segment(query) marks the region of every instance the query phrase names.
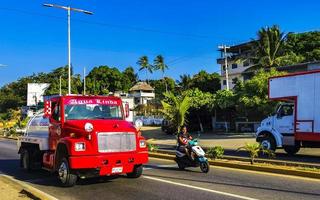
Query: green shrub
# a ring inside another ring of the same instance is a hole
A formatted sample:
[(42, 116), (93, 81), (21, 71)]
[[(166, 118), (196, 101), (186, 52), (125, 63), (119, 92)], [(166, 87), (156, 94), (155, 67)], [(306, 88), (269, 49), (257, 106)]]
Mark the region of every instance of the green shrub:
[(223, 147), (219, 146), (214, 146), (216, 147), (212, 147), (207, 150), (207, 154), (209, 158), (214, 159), (218, 159), (222, 158), (223, 154), (224, 156), (224, 151)]
[(274, 152), (270, 150), (264, 149), (262, 147), (259, 143), (245, 143), (245, 146), (240, 147), (236, 150), (238, 151), (242, 149), (248, 152), (250, 156), (250, 160), (251, 164), (254, 164), (255, 160), (259, 155), (260, 152), (263, 152), (261, 153), (269, 155), (270, 158), (274, 158), (275, 156)]
[(148, 150), (152, 152), (154, 152), (158, 150), (159, 148), (159, 146), (155, 144), (147, 143)]

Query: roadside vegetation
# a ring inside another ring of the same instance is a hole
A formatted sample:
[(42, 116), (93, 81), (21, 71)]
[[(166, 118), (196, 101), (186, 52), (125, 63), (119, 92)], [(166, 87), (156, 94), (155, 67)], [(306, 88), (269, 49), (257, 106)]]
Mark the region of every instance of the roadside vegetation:
[[(170, 77), (166, 76), (166, 70), (172, 68), (163, 55), (159, 55), (149, 58), (146, 54), (137, 59), (137, 65), (140, 71), (145, 72), (145, 76), (139, 78), (133, 66), (129, 66), (122, 71), (117, 67), (103, 65), (94, 67), (86, 77), (86, 88), (87, 94), (100, 95), (107, 95), (111, 92), (119, 91), (128, 92), (133, 85), (142, 79), (147, 81), (155, 90), (156, 98), (147, 105), (136, 108), (136, 112), (145, 115), (165, 115), (167, 119), (172, 121), (177, 130), (179, 124), (188, 123), (190, 130), (198, 130), (202, 131), (211, 129), (212, 119), (232, 123), (240, 117), (247, 121), (259, 121), (274, 110), (275, 103), (268, 100), (267, 82), (269, 77), (285, 74), (276, 70), (281, 66), (320, 60), (320, 32), (316, 31), (301, 33), (284, 33), (277, 25), (260, 29), (250, 44), (252, 50), (246, 55), (238, 58), (239, 62), (249, 60), (256, 64), (250, 68), (251, 78), (244, 82), (238, 80), (234, 89), (229, 91), (221, 90), (219, 73), (209, 73), (202, 70), (192, 76), (188, 74), (181, 74), (179, 80), (175, 80)], [(67, 66), (61, 66), (47, 73), (43, 72), (20, 78), (16, 81), (7, 84), (0, 88), (0, 113), (6, 114), (11, 110), (18, 110), (21, 106), (26, 105), (27, 93), (27, 83), (51, 83), (45, 95), (59, 94), (59, 77), (62, 77), (62, 93), (67, 94)], [(72, 93), (79, 94), (83, 93), (83, 84), (81, 75), (72, 73)], [(1, 117), (3, 127), (7, 130), (9, 120), (5, 117)], [(162, 76), (159, 80), (152, 79), (153, 73), (158, 71)], [(174, 121), (173, 116), (180, 118)]]
[(223, 147), (219, 146), (217, 146), (209, 148), (206, 152), (207, 156), (211, 159), (220, 159), (222, 158), (224, 154), (224, 150)]
[(255, 163), (255, 159), (259, 156), (260, 153), (265, 154), (266, 154), (270, 157), (273, 158), (275, 157), (275, 153), (272, 151), (267, 149), (263, 149), (261, 145), (258, 143), (247, 143), (243, 146), (238, 148), (237, 151), (244, 150), (248, 152), (250, 157), (250, 163), (253, 164)]

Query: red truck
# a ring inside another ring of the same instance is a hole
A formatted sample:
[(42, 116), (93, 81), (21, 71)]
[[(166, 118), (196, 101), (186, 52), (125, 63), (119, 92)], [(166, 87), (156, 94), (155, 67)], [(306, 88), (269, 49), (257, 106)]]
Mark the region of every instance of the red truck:
[(143, 169), (143, 164), (148, 162), (148, 153), (145, 139), (141, 136), (141, 132), (134, 127), (131, 123), (125, 120), (128, 111), (124, 110), (121, 99), (116, 97), (106, 96), (91, 96), (69, 95), (53, 97), (46, 101), (44, 111), (37, 114), (29, 121), (26, 133), (18, 141), (18, 145), (21, 167), (26, 170), (37, 168), (42, 168), (54, 172), (58, 172), (58, 176), (63, 186), (73, 186), (76, 182), (78, 178), (85, 178), (99, 176), (105, 176), (119, 174), (126, 174), (131, 178), (137, 178), (141, 176)]

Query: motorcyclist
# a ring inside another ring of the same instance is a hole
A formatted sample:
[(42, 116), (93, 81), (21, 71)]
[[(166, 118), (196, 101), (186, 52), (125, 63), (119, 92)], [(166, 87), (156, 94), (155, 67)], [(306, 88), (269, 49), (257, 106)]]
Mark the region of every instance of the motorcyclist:
[(181, 130), (178, 136), (178, 142), (177, 140), (178, 147), (177, 147), (180, 152), (185, 153), (186, 153), (186, 154), (189, 158), (193, 159), (193, 155), (192, 157), (190, 149), (188, 146), (188, 141), (191, 140), (192, 140), (192, 136), (187, 132), (187, 127), (185, 126), (181, 126), (180, 130)]

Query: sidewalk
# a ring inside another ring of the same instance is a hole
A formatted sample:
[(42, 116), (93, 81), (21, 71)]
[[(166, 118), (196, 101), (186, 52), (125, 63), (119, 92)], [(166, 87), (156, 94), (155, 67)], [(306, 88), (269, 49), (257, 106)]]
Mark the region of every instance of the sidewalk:
[(2, 177), (0, 175), (0, 189), (1, 199), (6, 200), (32, 200), (25, 194), (23, 189), (18, 186), (14, 185), (13, 184)]
[[(201, 146), (205, 148), (207, 148), (215, 146), (221, 146), (226, 149), (236, 149), (242, 146), (246, 143), (253, 143), (255, 142), (255, 138), (253, 133), (245, 133), (241, 134), (237, 133), (229, 133), (225, 134), (217, 133), (204, 133), (198, 136), (197, 132), (196, 134), (191, 135), (195, 138), (199, 138), (198, 141)], [(162, 132), (160, 127), (142, 127), (141, 132), (142, 130), (142, 135), (147, 139), (149, 143), (160, 145), (168, 145), (172, 146), (176, 145), (176, 139), (175, 135), (168, 135)]]

